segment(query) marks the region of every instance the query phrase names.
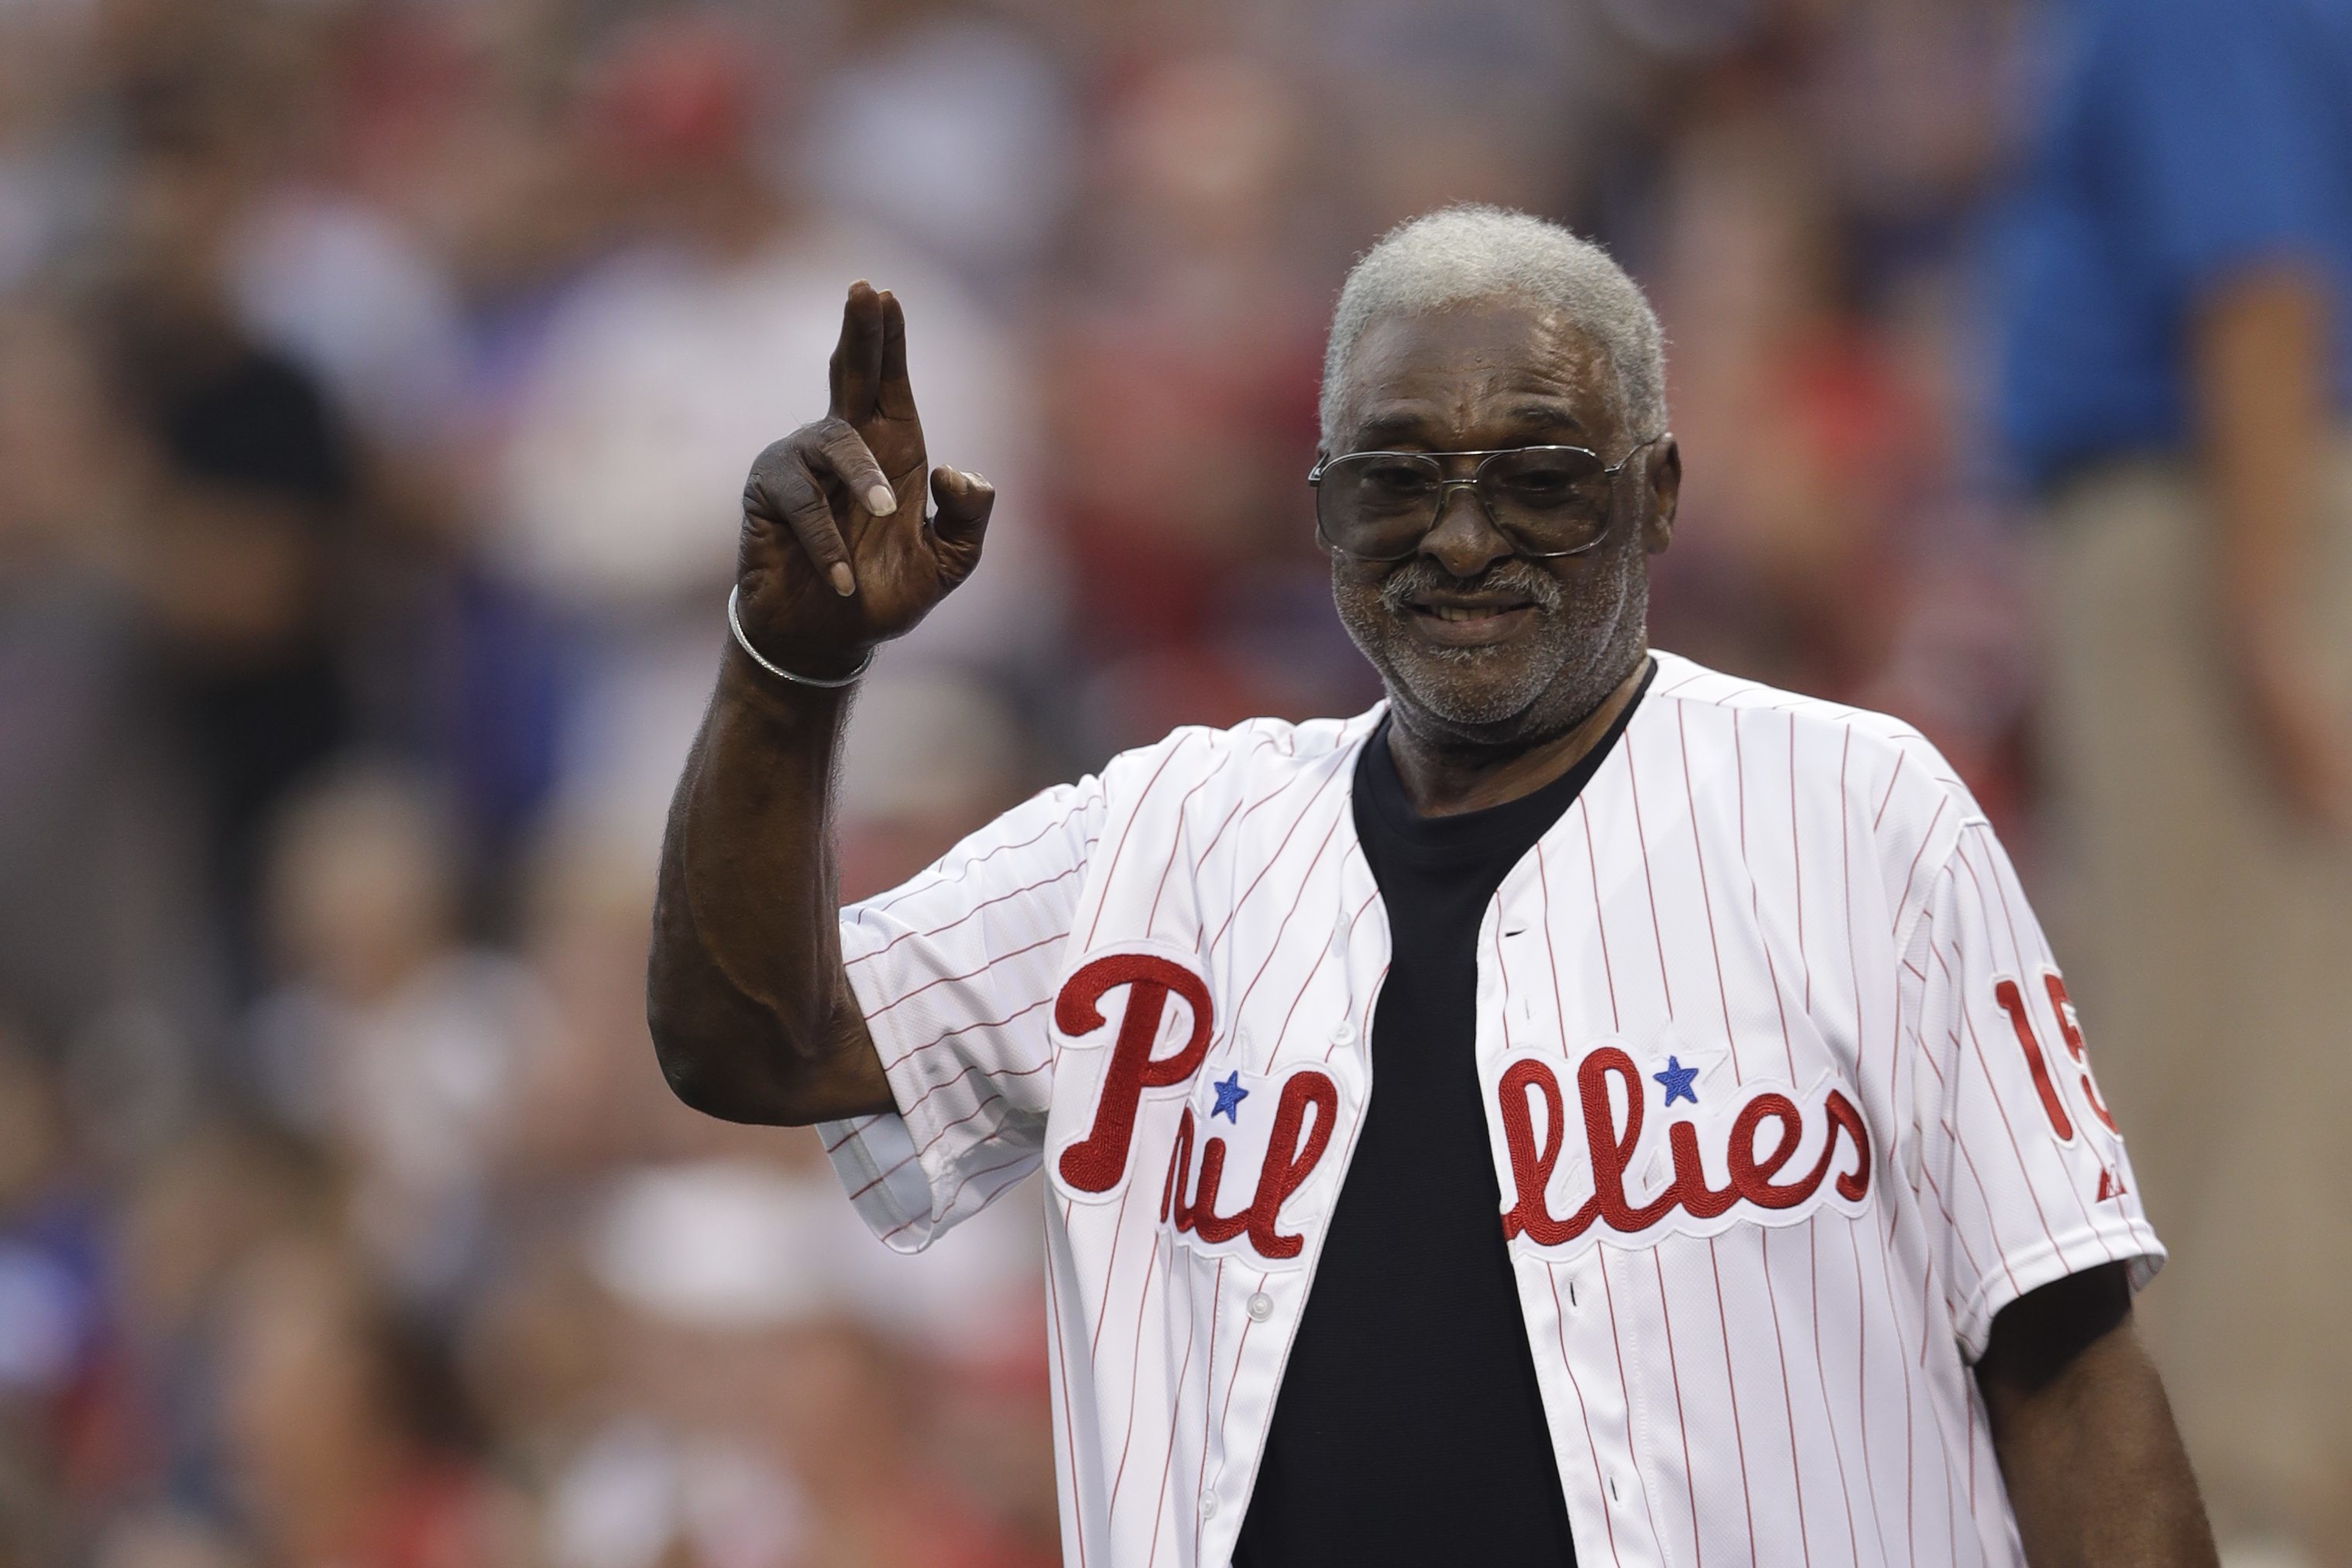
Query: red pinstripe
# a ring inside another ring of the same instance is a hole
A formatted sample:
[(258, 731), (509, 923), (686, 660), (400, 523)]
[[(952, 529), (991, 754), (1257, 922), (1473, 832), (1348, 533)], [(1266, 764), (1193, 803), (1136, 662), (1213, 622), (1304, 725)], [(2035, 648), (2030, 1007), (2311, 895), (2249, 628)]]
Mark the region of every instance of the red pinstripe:
[[(1003, 1171), (1038, 1158), (1034, 1150), (1023, 1150), (1013, 1158), (966, 1175), (950, 1195), (946, 1202), (938, 1206), (936, 1212), (942, 1219), (952, 1211), (955, 1202), (972, 1182), (982, 1176)], [(930, 1216), (923, 1216), (909, 1218), (882, 1234), (882, 1239), (887, 1241), (910, 1228), (918, 1220)]]
[(1690, 1454), (1686, 1422), (1679, 1377), (1679, 1359), (1675, 1345), (1670, 1301), (1664, 1279), (1659, 1247), (1648, 1249), (1657, 1276), (1662, 1318), (1666, 1333), (1670, 1374), (1675, 1398), (1677, 1424), (1683, 1452), (1685, 1480), (1690, 1502), (1695, 1568), (1705, 1562), (1696, 1511), (1696, 1476)]
[(1744, 1433), (1741, 1426), (1736, 1374), (1732, 1365), (1727, 1325), (1728, 1316), (1721, 1284), (1716, 1236), (1706, 1239), (1718, 1312), (1718, 1320), (1726, 1362), (1727, 1385), (1731, 1408), (1733, 1432), (1740, 1475), (1743, 1504), (1749, 1541), (1755, 1540), (1751, 1491), (1745, 1455)]
[(1730, 708), (1733, 699), (1750, 692), (1767, 692), (1769, 688), (1758, 683), (1742, 682), (1736, 684), (1732, 689), (1713, 699), (1711, 705), (1719, 708)]
[(1222, 771), (1233, 755), (1228, 750), (1211, 770), (1193, 785), (1180, 800), (1176, 812), (1177, 829), (1171, 836), (1169, 857), (1164, 866), (1143, 926), (1147, 934), (1155, 929), (1158, 907), (1164, 894), (1168, 877), (1181, 853), (1189, 828), (1185, 812), (1194, 796)]
[(1698, 831), (1698, 814), (1690, 770), (1684, 708), (1676, 707), (1676, 719), (1694, 855), (1717, 980), (1726, 1040), (1737, 1081), (1744, 1082), (1738, 1053), (1738, 1040), (1731, 1023), (1718, 936), (1713, 916), (1711, 891), (1706, 874), (1704, 846)]
[(1580, 798), (1575, 805), (1582, 820), (1588, 848), (1588, 865), (1596, 912), (1595, 929), (1599, 938), (1611, 1006), (1612, 1031), (1622, 1029), (1613, 977), (1613, 965), (1611, 958), (1597, 879), (1597, 852), (1594, 845), (1588, 803)]
[(974, 978), (1003, 963), (1067, 937), (1071, 932), (1063, 929), (1019, 948), (993, 956), (980, 967), (959, 975), (936, 977), (898, 995), (871, 1010), (866, 1016), (869, 1020), (889, 1011), (915, 997), (940, 986)]
[[(1135, 1379), (1131, 1374), (1126, 1431), (1107, 1507), (1107, 1521), (1115, 1518), (1121, 1486), (1132, 1439), (1137, 1405)], [(1152, 1280), (1152, 1266), (1158, 1260), (1160, 1239), (1155, 1232), (1152, 1251), (1145, 1265), (1143, 1288), (1139, 1296), (1135, 1334), (1130, 1354), (1130, 1367), (1139, 1367), (1141, 1333)], [(1095, 1350), (1090, 1351), (1090, 1360), (1098, 1350), (1099, 1333), (1098, 1327)]]
[(1185, 738), (1168, 747), (1156, 768), (1138, 796), (1136, 803), (1122, 828), (1101, 881), (1094, 889), (1096, 907), (1085, 946), (1090, 948), (1098, 931), (1103, 908), (1107, 905), (1124, 849), (1152, 790), (1191, 736), (1187, 735)]
[[(1233, 1373), (1228, 1376), (1226, 1396), (1214, 1427), (1210, 1430), (1221, 1437), (1229, 1419), (1231, 1402), (1245, 1356), (1247, 1340), (1257, 1321), (1244, 1314), (1240, 1338), (1235, 1343)], [(1204, 1487), (1205, 1461), (1208, 1443), (1204, 1436), (1202, 1474)], [(1262, 1271), (1255, 1289), (1261, 1291), (1269, 1276)], [(1211, 1379), (1213, 1387), (1214, 1365), (1213, 1357), (1211, 1367)]]
[(1826, 1385), (1826, 1370), (1821, 1344), (1820, 1276), (1818, 1252), (1818, 1225), (1810, 1224), (1806, 1227), (1810, 1278), (1811, 1289), (1809, 1309), (1813, 1326), (1813, 1360), (1824, 1417), (1832, 1446), (1849, 1531), (1850, 1555), (1856, 1568), (1860, 1568), (1858, 1532), (1853, 1512), (1850, 1484), (1843, 1458), (1843, 1443), (1838, 1435), (1840, 1424)]
[(1972, 1274), (1981, 1272), (1981, 1267), (1968, 1241), (1964, 1228), (1960, 1225), (1938, 1183), (1935, 1179), (1933, 1166), (1923, 1160), (1921, 1169), (1936, 1204), (1958, 1243)]
[(1210, 939), (1204, 956), (1213, 954), (1247, 900), (1278, 862), (1298, 828), (1312, 811), (1333, 779), (1340, 776), (1342, 770), (1335, 767), (1328, 770), (1249, 885), (1234, 902), (1218, 931)]
[(1795, 716), (1792, 711), (1790, 715), (1789, 758), (1790, 818), (1795, 913), (1801, 963), (1804, 972), (1804, 993), (1802, 1009), (1809, 1017), (1811, 1012), (1811, 967), (1805, 939), (1805, 925), (1801, 853), (1801, 838), (1799, 829), (1796, 771), (1797, 730)]
[[(1768, 1305), (1773, 1324), (1790, 1445), (1789, 1454), (1792, 1473), (1792, 1489), (1797, 1506), (1801, 1544), (1804, 1561), (1810, 1565), (1810, 1534), (1805, 1517), (1803, 1483), (1798, 1456), (1801, 1450), (1795, 1433), (1792, 1393), (1790, 1383), (1785, 1346), (1769, 1260), (1770, 1228), (1759, 1228), (1759, 1244), (1767, 1286)], [(1729, 1358), (1727, 1325), (1727, 1362)], [(1718, 1272), (1718, 1299), (1720, 1302), (1720, 1284)]]
[(1213, 1427), (1208, 1418), (1208, 1404), (1213, 1394), (1216, 1363), (1215, 1350), (1218, 1326), (1222, 1316), (1222, 1275), (1225, 1260), (1220, 1258), (1211, 1291), (1211, 1333), (1207, 1353), (1202, 1403), (1202, 1440), (1201, 1458), (1196, 1475), (1195, 1499), (1204, 1490), (1206, 1453), (1222, 1431), (1222, 1416), (1218, 1425)]
[(901, 1157), (889, 1167), (883, 1170), (862, 1186), (848, 1194), (849, 1200), (853, 1202), (883, 1183), (898, 1170), (914, 1162), (918, 1156), (913, 1153)]
[(1048, 1298), (1062, 1398), (1062, 1423), (1069, 1483), (1066, 1498), (1069, 1508), (1071, 1538), (1076, 1542), (1081, 1568), (1086, 1563), (1086, 1526), (1078, 1493), (1079, 1472), (1076, 1454), (1076, 1435), (1069, 1400), (1069, 1381), (1058, 1302), (1058, 1288), (1055, 1270), (1049, 1264), (1047, 1270)]
[[(1906, 1415), (1905, 1511), (1906, 1549), (1916, 1562), (1917, 1543), (1914, 1494), (1916, 1479), (1916, 1416), (1908, 1357), (1899, 1353), (1894, 1357), (1903, 1375)], [(1850, 1221), (1847, 1230), (1856, 1281), (1857, 1364), (1858, 1386), (1866, 1386), (1868, 1314), (1864, 1307), (1864, 1277), (1856, 1233), (1861, 1228), (1860, 1220)], [(1891, 1287), (1887, 1291), (1890, 1312), (1894, 1309)], [(1871, 1451), (1865, 1440), (1864, 1456), (1867, 1466)]]
[(1511, 991), (1510, 982), (1499, 920), (1492, 935), (1503, 1004), (1501, 1020), (1504, 1049), (1507, 1052), (1513, 1049), (1510, 1032), (1509, 1003)]
[(1562, 1362), (1576, 1396), (1592, 1464), (1596, 1487), (1612, 1561), (1620, 1561), (1614, 1538), (1613, 1516), (1601, 1469), (1590, 1416), (1574, 1368), (1574, 1362), (1566, 1345), (1564, 1312), (1559, 1300), (1558, 1265), (1547, 1261), (1547, 1270), (1555, 1307), (1555, 1320)]
[(1604, 1286), (1604, 1304), (1609, 1316), (1611, 1340), (1621, 1388), (1621, 1399), (1626, 1413), (1627, 1454), (1634, 1462), (1638, 1479), (1642, 1479), (1645, 1512), (1649, 1518), (1654, 1534), (1662, 1543), (1664, 1538), (1663, 1527), (1655, 1513), (1655, 1501), (1646, 1482), (1640, 1473), (1639, 1456), (1635, 1451), (1633, 1421), (1633, 1404), (1624, 1366), (1622, 1337), (1613, 1306), (1613, 1290), (1608, 1272), (1609, 1251), (1604, 1249), (1595, 1250), (1595, 1262)]
[(977, 1101), (971, 1109), (963, 1115), (942, 1124), (917, 1152), (918, 1155), (927, 1152), (952, 1130), (975, 1117), (991, 1103), (1003, 1101), (1004, 1096), (1001, 1091), (992, 1090)]
[(883, 956), (907, 941), (934, 937), (965, 923), (988, 907), (1033, 892), (1083, 872), (1087, 867), (1080, 862), (1055, 874), (981, 902), (946, 924), (919, 932), (904, 932), (881, 947), (845, 961), (845, 965), (866, 962)]
[[(1163, 1455), (1163, 1469), (1157, 1494), (1152, 1549), (1147, 1559), (1147, 1566), (1155, 1562), (1166, 1519), (1168, 1480), (1171, 1472), (1177, 1425), (1197, 1327), (1197, 1312), (1192, 1310), (1192, 1292), (1187, 1291), (1187, 1341), (1176, 1380), (1171, 1388), (1168, 1445)], [(1171, 1248), (1171, 1265), (1172, 1270), (1175, 1256)], [(1205, 1423), (1205, 1399), (1202, 1416)]]
[[(1250, 997), (1278, 953), (1288, 925), (1303, 902), (1315, 866), (1320, 861), (1346, 812), (1342, 811), (1334, 814), (1334, 820), (1300, 877), (1298, 888), (1267, 946), (1265, 957), (1234, 1009), (1234, 1018), (1238, 1019), (1244, 1015)], [(1318, 944), (1318, 968), (1329, 948), (1328, 940)], [(1275, 1055), (1270, 1051), (1265, 1070), (1271, 1069)], [(1280, 1040), (1277, 1036), (1274, 1049), (1278, 1051)]]
[[(982, 1070), (983, 1064), (976, 1062), (968, 1065), (952, 1077), (933, 1085), (905, 1108), (902, 1114), (909, 1115), (940, 1090), (954, 1086), (971, 1074)], [(1052, 1066), (1050, 1060), (1026, 1068), (1011, 1071), (996, 1070), (993, 1074), (997, 1079), (1009, 1079), (1031, 1076)]]
[(949, 1040), (980, 1030), (1002, 1027), (1052, 1003), (1054, 997), (1050, 994), (1001, 1019), (961, 1026), (949, 1030), (920, 1045), (911, 1048), (898, 1058), (884, 1065), (886, 1074), (924, 1051), (933, 1049)]
[(1329, 944), (1326, 943), (1318, 947), (1316, 960), (1309, 969), (1276, 1033), (1275, 1039), (1261, 1071), (1270, 1072), (1280, 1053), (1282, 1043), (1303, 999), (1330, 953)]
[[(1203, 866), (1223, 835), (1225, 827), (1233, 822), (1236, 815), (1244, 822), (1261, 808), (1305, 780), (1293, 776), (1244, 810), (1237, 802), (1194, 864), (1195, 873)], [(1353, 746), (1340, 749), (1339, 755), (1351, 756), (1360, 748)]]
[[(1952, 1495), (1952, 1466), (1948, 1437), (1941, 1416), (1931, 1405), (1929, 1412), (1931, 1427), (1936, 1435), (1946, 1493), (1948, 1552), (1952, 1561), (1957, 1563), (1958, 1536)], [(1900, 1328), (1900, 1308), (1894, 1292), (1889, 1260), (1890, 1247), (1884, 1245), (1875, 1249), (1890, 1303), (1890, 1312)], [(1925, 1304), (1932, 1296), (1934, 1261), (1931, 1255), (1927, 1262), (1924, 1284), (1920, 1335), (1924, 1345), (1929, 1333), (1930, 1321)], [(1907, 1396), (1909, 1371), (1907, 1358), (1897, 1358), (1905, 1364)]]
[[(1132, 1172), (1121, 1195), (1118, 1212), (1112, 1228), (1110, 1249), (1105, 1266), (1101, 1299), (1103, 1305), (1089, 1348), (1090, 1360), (1098, 1354), (1101, 1333), (1108, 1319), (1108, 1304), (1115, 1280), (1118, 1251), (1125, 1228), (1125, 1216), (1137, 1183)], [(1131, 1361), (1129, 1398), (1131, 1403), (1139, 1371), (1139, 1364)], [(1149, 1296), (1150, 1262), (1147, 1260), (1143, 1294)], [(1158, 1243), (1155, 1236), (1154, 1249), (1156, 1256)]]
[(1895, 786), (1908, 755), (1907, 751), (1897, 750), (1895, 767), (1890, 772), (1887, 787), (1874, 820), (1873, 826), (1874, 833), (1882, 826), (1885, 815), (1891, 803)]
[[(1851, 977), (1855, 1010), (1855, 1064), (1857, 1093), (1869, 1103), (1864, 1078), (1866, 1066), (1868, 1032), (1864, 1017), (1864, 988), (1859, 967), (1855, 915), (1853, 905), (1852, 817), (1847, 806), (1845, 764), (1842, 759), (1840, 802), (1842, 883)], [(1886, 1551), (1884, 1518), (1880, 1511), (1868, 1425), (1869, 1398), (1867, 1388), (1867, 1316), (1863, 1311), (1861, 1275), (1858, 1255), (1855, 1260), (1857, 1349), (1855, 1404), (1867, 1498), (1874, 1523), (1874, 1540), (1883, 1556)], [(1897, 1103), (1895, 1081), (1896, 1066), (1891, 1046), (1885, 1105)], [(1894, 1043), (1899, 1045), (1901, 1024), (1898, 998)], [(1846, 749), (1849, 758), (1853, 730), (1846, 732)], [(1847, 1225), (1851, 1243), (1853, 1225)]]
[(1993, 1208), (1990, 1190), (1979, 1172), (1969, 1146), (1947, 1124), (1953, 1148), (1958, 1150), (1976, 1186), (1985, 1212), (1988, 1236), (2004, 1273), (2008, 1276), (2013, 1291), (2020, 1288), (2007, 1258), (2001, 1240), (1998, 1218)]
[(883, 1118), (878, 1114), (858, 1118), (841, 1137), (824, 1145), (824, 1153), (830, 1155), (863, 1133)]
[(1621, 747), (1624, 754), (1633, 812), (1655, 945), (1658, 950), (1662, 988), (1668, 1017), (1673, 1018), (1675, 1009), (1651, 863), (1641, 805), (1641, 794), (1632, 738), (1629, 734)]
[[(1916, 876), (1919, 864), (1933, 840), (1934, 832), (1949, 805), (1949, 798), (1940, 800), (1919, 845), (1903, 884), (1904, 903), (1908, 904), (1908, 893)], [(1898, 904), (1897, 919), (1900, 919), (1901, 907)]]
[(942, 872), (928, 878), (919, 878), (879, 902), (861, 906), (864, 912), (882, 914), (906, 899), (943, 885), (951, 885), (961, 881), (977, 866), (1002, 854), (1034, 844), (1068, 824), (1070, 821), (1102, 798), (1098, 788), (1092, 795), (1078, 797), (1067, 812), (1030, 838), (1015, 843), (996, 846), (963, 863), (955, 877), (950, 879)]
[[(1744, 791), (1742, 800), (1743, 820), (1742, 823), (1743, 862), (1751, 888), (1751, 910), (1776, 1006), (1776, 1011), (1784, 1044), (1784, 1057), (1791, 1083), (1796, 1080), (1791, 1035), (1789, 1027), (1784, 993), (1779, 983), (1776, 960), (1760, 913), (1760, 894), (1752, 862), (1745, 854)], [(1735, 722), (1734, 735), (1736, 758), (1742, 755), (1738, 729)]]

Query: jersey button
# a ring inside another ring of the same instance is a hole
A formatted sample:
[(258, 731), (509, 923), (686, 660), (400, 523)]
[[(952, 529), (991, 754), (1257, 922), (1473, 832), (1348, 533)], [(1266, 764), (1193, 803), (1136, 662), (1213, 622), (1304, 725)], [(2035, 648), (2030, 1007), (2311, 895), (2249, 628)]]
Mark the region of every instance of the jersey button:
[(1355, 1027), (1350, 1021), (1343, 1019), (1333, 1028), (1330, 1034), (1330, 1040), (1334, 1045), (1344, 1047), (1352, 1043), (1358, 1035)]
[(1254, 1322), (1264, 1322), (1273, 1315), (1274, 1302), (1269, 1295), (1262, 1291), (1254, 1293), (1246, 1301), (1246, 1312)]
[(1204, 1494), (1201, 1501), (1200, 1510), (1202, 1517), (1206, 1519), (1214, 1517), (1217, 1507), (1216, 1499), (1213, 1493)]

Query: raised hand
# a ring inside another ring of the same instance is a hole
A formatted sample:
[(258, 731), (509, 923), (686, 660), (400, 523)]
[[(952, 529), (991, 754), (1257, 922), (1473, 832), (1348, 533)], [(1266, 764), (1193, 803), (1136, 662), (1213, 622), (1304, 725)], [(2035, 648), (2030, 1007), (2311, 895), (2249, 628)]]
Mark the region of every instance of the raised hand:
[[(897, 298), (859, 280), (848, 290), (840, 338), (829, 364), (829, 414), (770, 445), (756, 458), (744, 489), (738, 581), (744, 631), (765, 655), (796, 672), (827, 679), (853, 668), (875, 644), (907, 632), (976, 567), (995, 494), (983, 478), (946, 466), (930, 469), (907, 367), (904, 316)], [(926, 517), (926, 482), (937, 513)]]

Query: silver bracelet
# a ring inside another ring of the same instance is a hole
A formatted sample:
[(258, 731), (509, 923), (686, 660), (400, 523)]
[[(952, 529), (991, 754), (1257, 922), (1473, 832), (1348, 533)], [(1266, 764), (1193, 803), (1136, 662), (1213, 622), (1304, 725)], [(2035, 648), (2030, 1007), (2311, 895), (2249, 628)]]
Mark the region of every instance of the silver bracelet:
[(786, 682), (819, 689), (838, 689), (851, 685), (866, 674), (873, 661), (876, 650), (869, 647), (865, 656), (852, 671), (838, 678), (820, 678), (803, 675), (783, 668), (764, 656), (751, 644), (742, 626), (738, 607), (740, 588), (730, 589), (727, 610), (728, 621), (734, 639), (742, 651), (763, 671)]

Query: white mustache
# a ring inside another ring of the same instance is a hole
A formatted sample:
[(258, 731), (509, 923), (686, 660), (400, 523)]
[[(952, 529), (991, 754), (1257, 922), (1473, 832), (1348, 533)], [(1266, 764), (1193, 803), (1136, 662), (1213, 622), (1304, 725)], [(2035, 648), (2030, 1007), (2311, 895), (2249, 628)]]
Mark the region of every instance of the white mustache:
[(1562, 590), (1557, 580), (1528, 562), (1512, 560), (1496, 564), (1476, 579), (1466, 581), (1454, 578), (1425, 559), (1418, 559), (1393, 571), (1380, 586), (1381, 602), (1391, 614), (1405, 614), (1412, 598), (1424, 592), (1445, 591), (1509, 594), (1526, 599), (1541, 612), (1555, 612), (1562, 606)]

